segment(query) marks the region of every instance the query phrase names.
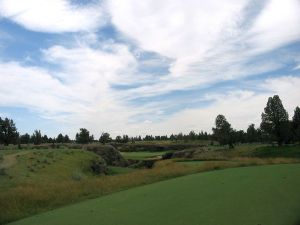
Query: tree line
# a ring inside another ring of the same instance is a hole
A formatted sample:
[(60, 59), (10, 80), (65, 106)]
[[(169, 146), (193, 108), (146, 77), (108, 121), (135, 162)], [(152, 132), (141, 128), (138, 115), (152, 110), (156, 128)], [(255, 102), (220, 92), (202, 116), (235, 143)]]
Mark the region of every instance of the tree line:
[(31, 143), (37, 145), (45, 143), (70, 143), (71, 141), (68, 135), (64, 135), (60, 133), (57, 137), (51, 138), (53, 137), (48, 137), (47, 135), (43, 135), (40, 130), (35, 130), (33, 134), (31, 135), (30, 135), (27, 133), (19, 137), (19, 143), (22, 144), (29, 144)]
[(105, 144), (110, 142), (123, 143), (143, 141), (162, 141), (166, 140), (175, 141), (188, 141), (205, 140), (216, 141), (222, 145), (228, 145), (232, 148), (236, 143), (271, 142), (277, 142), (278, 145), (287, 144), (295, 142), (300, 142), (300, 108), (297, 106), (294, 111), (294, 114), (291, 120), (278, 95), (269, 98), (263, 113), (261, 115), (261, 122), (260, 127), (256, 128), (254, 124), (250, 124), (246, 131), (233, 129), (231, 125), (227, 120), (224, 115), (218, 115), (215, 120), (215, 126), (212, 130), (212, 134), (202, 131), (198, 133), (191, 131), (187, 134), (180, 133), (176, 134), (157, 136), (147, 135), (144, 137), (140, 136), (132, 137), (127, 136), (129, 135), (117, 136), (114, 140), (109, 133), (102, 133), (99, 139), (95, 140), (94, 136), (85, 128), (80, 128), (79, 132), (75, 135), (75, 140), (71, 140), (68, 135), (64, 135), (60, 133), (57, 137), (52, 138), (42, 134), (40, 130), (35, 130), (32, 135), (27, 134), (19, 135), (14, 120), (7, 118), (2, 119), (0, 116), (0, 144), (8, 145), (9, 144), (33, 144), (37, 145), (45, 143), (66, 143), (75, 142), (81, 144), (85, 144), (93, 142), (99, 142)]
[(297, 106), (294, 111), (294, 115), (290, 121), (289, 116), (282, 103), (278, 95), (273, 95), (275, 96), (269, 98), (266, 106), (263, 113), (261, 115), (261, 120), (260, 127), (256, 129), (254, 124), (249, 125), (246, 133), (242, 130), (237, 131), (232, 128), (230, 123), (226, 119), (224, 115), (218, 115), (215, 121), (216, 127), (213, 128), (213, 135), (214, 139), (218, 141), (222, 145), (228, 145), (232, 148), (236, 142), (268, 142), (268, 143), (277, 141), (278, 145), (287, 144), (300, 141), (300, 108)]

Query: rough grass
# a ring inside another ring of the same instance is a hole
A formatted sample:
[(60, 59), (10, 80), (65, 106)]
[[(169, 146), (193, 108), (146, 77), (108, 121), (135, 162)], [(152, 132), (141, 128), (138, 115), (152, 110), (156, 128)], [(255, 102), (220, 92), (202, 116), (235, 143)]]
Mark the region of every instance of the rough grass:
[[(138, 170), (128, 173), (111, 176), (104, 176), (98, 177), (92, 176), (88, 176), (83, 179), (66, 179), (66, 176), (61, 176), (60, 172), (64, 167), (54, 167), (43, 176), (38, 179), (28, 179), (33, 182), (24, 182), (20, 185), (12, 186), (0, 192), (0, 223), (4, 223), (15, 220), (48, 210), (89, 198), (94, 198), (122, 190), (167, 179), (194, 173), (199, 172), (236, 167), (258, 165), (282, 163), (292, 163), (297, 161), (293, 159), (270, 159), (242, 158), (235, 161), (217, 162), (206, 162), (202, 165), (196, 166), (183, 165), (170, 160), (162, 161), (158, 162), (153, 169), (148, 169)], [(60, 178), (50, 179), (46, 177), (55, 172), (59, 174)], [(34, 175), (35, 171), (30, 174)]]
[(252, 144), (242, 144), (236, 145), (234, 149), (225, 149), (224, 147), (220, 146), (198, 147), (190, 149), (183, 150), (183, 152), (192, 152), (192, 158), (199, 160), (231, 160), (232, 158), (243, 157), (248, 157), (271, 158), (277, 158), (275, 157), (284, 158), (300, 158), (300, 145), (288, 146), (272, 146), (264, 144), (254, 143)]
[(181, 225), (185, 224), (194, 225), (204, 224), (209, 225), (289, 225), (296, 225), (300, 218), (300, 197), (299, 192), (300, 180), (300, 164), (284, 165), (262, 166), (233, 169), (196, 174), (140, 187), (72, 205), (12, 223), (15, 225), (37, 225), (41, 224), (48, 225), (66, 224), (79, 225), (83, 224), (96, 225), (102, 224), (109, 225), (121, 224), (126, 225), (160, 225)]
[(117, 146), (118, 150), (122, 152), (152, 152), (171, 151), (180, 150), (201, 146), (205, 146), (208, 144), (204, 141), (197, 141), (181, 142), (161, 141), (156, 141), (146, 142), (143, 141), (134, 143), (118, 144)]
[(78, 181), (78, 177), (82, 178), (87, 178), (93, 175), (89, 168), (92, 159), (100, 158), (93, 153), (79, 150), (31, 150), (26, 152), (26, 154), (21, 154), (25, 151), (19, 152), (20, 154), (16, 156), (18, 163), (10, 168), (6, 169), (7, 176), (0, 176), (0, 191), (10, 188), (26, 185), (35, 185), (57, 183), (66, 180), (70, 180), (74, 179)]
[(93, 197), (100, 196), (132, 187), (155, 182), (172, 177), (179, 176), (197, 171), (193, 168), (179, 166), (175, 163), (171, 162), (165, 163), (151, 170), (141, 170), (125, 174), (105, 177), (86, 179), (79, 181), (67, 180), (56, 183), (54, 182), (41, 183), (37, 185), (35, 184), (26, 184), (8, 189), (0, 193), (0, 223), (4, 223), (34, 214), (46, 210), (52, 209), (65, 204)]
[(108, 166), (108, 175), (114, 175), (123, 174), (135, 171), (135, 169), (126, 167), (122, 167)]
[(266, 146), (265, 144), (261, 144), (255, 143), (253, 144), (242, 144), (236, 145), (234, 149), (230, 149), (226, 146), (221, 146), (217, 145), (213, 146), (197, 146), (179, 151), (174, 152), (173, 158), (177, 158), (175, 157), (182, 158), (191, 158), (199, 160), (229, 160), (234, 157), (239, 157), (243, 156), (248, 157), (252, 155), (250, 154), (258, 148)]
[(296, 158), (300, 158), (300, 145), (296, 145), (298, 146), (282, 146), (274, 147), (266, 146), (258, 148), (254, 151), (251, 154), (256, 157), (264, 157), (262, 158), (271, 157), (281, 157)]
[(195, 144), (195, 145), (199, 144), (203, 145), (202, 144), (208, 145), (212, 141), (208, 140), (193, 140), (195, 141), (187, 140), (179, 140), (175, 141), (167, 140), (155, 140), (153, 141), (137, 141), (134, 143), (127, 143), (133, 145), (138, 144), (142, 144), (151, 145), (155, 144), (160, 145), (165, 145), (174, 144), (172, 145), (181, 144), (187, 144), (185, 143), (191, 144)]
[(126, 159), (143, 160), (151, 158), (159, 157), (166, 153), (166, 151), (161, 151), (163, 152), (123, 152), (122, 154)]

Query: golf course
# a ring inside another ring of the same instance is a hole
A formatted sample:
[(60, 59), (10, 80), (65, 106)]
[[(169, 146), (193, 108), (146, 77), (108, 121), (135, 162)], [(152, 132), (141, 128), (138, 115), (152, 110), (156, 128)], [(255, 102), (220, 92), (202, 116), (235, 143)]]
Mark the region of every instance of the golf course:
[(49, 0), (0, 0), (0, 225), (300, 225), (300, 0), (184, 0)]
[(76, 225), (86, 224), (95, 225), (115, 225), (119, 224), (126, 225), (138, 224), (149, 225), (186, 225), (197, 225), (201, 224), (210, 225), (242, 225), (288, 225), (297, 225), (300, 221), (300, 196), (299, 192), (300, 184), (300, 164), (290, 164), (286, 165), (275, 165), (248, 167), (220, 170), (195, 174), (134, 188), (91, 200), (85, 201), (24, 219), (10, 225), (36, 225), (40, 224), (49, 225), (63, 224)]

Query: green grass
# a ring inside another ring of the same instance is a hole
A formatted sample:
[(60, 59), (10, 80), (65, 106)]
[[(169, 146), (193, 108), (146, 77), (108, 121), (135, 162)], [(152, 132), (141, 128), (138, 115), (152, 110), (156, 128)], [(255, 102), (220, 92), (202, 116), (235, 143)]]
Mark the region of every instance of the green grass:
[(22, 151), (24, 150), (0, 150), (0, 156), (4, 156), (4, 155), (17, 153)]
[(47, 225), (66, 224), (79, 225), (83, 224), (96, 225), (114, 225), (118, 224), (127, 225), (197, 225), (201, 224), (208, 225), (255, 225), (259, 224), (266, 225), (298, 225), (300, 218), (300, 196), (299, 192), (300, 182), (300, 164), (291, 164), (287, 165), (277, 165), (237, 168), (196, 174), (161, 182), (120, 192), (96, 199), (83, 202), (24, 219), (10, 225)]
[[(251, 157), (225, 161), (210, 161), (200, 164), (178, 163), (172, 160), (157, 161), (153, 169), (133, 169), (114, 167), (109, 167), (110, 176), (96, 176), (88, 169), (90, 165), (91, 160), (99, 157), (91, 152), (79, 150), (55, 149), (56, 150), (45, 149), (43, 150), (0, 151), (5, 159), (9, 155), (18, 153), (17, 164), (0, 172), (0, 224), (6, 223), (12, 221), (50, 210), (87, 199), (94, 198), (131, 188), (164, 180), (193, 173), (235, 167), (241, 167), (267, 164), (290, 163), (300, 162), (299, 160), (284, 158), (268, 159), (270, 158), (260, 159)], [(142, 158), (153, 157), (153, 155), (143, 153), (138, 157)], [(161, 153), (154, 152), (156, 155)]]
[(122, 152), (122, 156), (123, 154), (124, 158), (129, 159), (139, 160), (143, 160), (151, 158), (153, 158), (161, 156), (166, 153), (166, 151), (156, 152), (148, 152), (142, 151), (144, 152)]
[(108, 169), (108, 174), (111, 175), (125, 174), (131, 172), (136, 171), (135, 169), (126, 167), (119, 167), (113, 166), (109, 166)]
[(154, 168), (150, 169), (140, 169), (125, 173), (119, 174), (112, 176), (93, 176), (82, 179), (77, 177), (78, 173), (71, 179), (55, 180), (49, 179), (49, 183), (46, 178), (43, 182), (34, 182), (20, 183), (16, 186), (0, 191), (0, 224), (2, 224), (13, 221), (39, 213), (54, 209), (58, 207), (88, 199), (94, 198), (135, 187), (160, 181), (193, 173), (237, 167), (271, 164), (288, 163), (299, 162), (299, 160), (287, 159), (270, 159), (244, 158), (239, 161), (208, 161), (202, 164), (196, 165), (181, 164), (171, 160), (160, 161), (155, 164)]
[(256, 157), (281, 157), (296, 158), (300, 158), (300, 145), (296, 145), (298, 146), (288, 146), (272, 147), (268, 146), (257, 148), (252, 154)]
[(208, 161), (192, 160), (187, 160), (183, 161), (179, 160), (181, 161), (175, 161), (178, 163), (183, 165), (192, 166), (197, 166), (201, 165), (201, 166), (205, 164), (206, 163), (210, 163), (208, 164), (215, 163), (225, 163), (229, 161)]
[(9, 155), (13, 153), (16, 154), (17, 164), (5, 169), (7, 176), (0, 176), (0, 190), (4, 190), (10, 188), (25, 184), (33, 184), (37, 185), (43, 183), (52, 183), (68, 180), (77, 180), (92, 176), (92, 174), (89, 168), (91, 159), (100, 158), (95, 153), (79, 150), (26, 150), (14, 152), (3, 150), (2, 155)]
[(169, 140), (154, 140), (152, 141), (137, 141), (134, 143), (127, 143), (130, 144), (134, 145), (137, 144), (146, 144), (153, 145), (153, 144), (160, 145), (167, 145), (174, 144), (172, 145), (181, 144), (187, 144), (185, 143), (192, 144), (196, 144), (194, 145), (201, 144), (210, 144), (211, 141), (209, 140), (193, 140), (195, 141), (187, 140), (188, 141), (182, 140), (173, 141)]
[(250, 144), (240, 144), (236, 145), (233, 149), (229, 149), (223, 146), (215, 146), (197, 147), (190, 149), (183, 150), (188, 152), (190, 151), (194, 151), (193, 155), (193, 159), (204, 160), (231, 160), (232, 158), (245, 157), (271, 158), (300, 158), (300, 145), (286, 146), (271, 146), (266, 144), (256, 143)]

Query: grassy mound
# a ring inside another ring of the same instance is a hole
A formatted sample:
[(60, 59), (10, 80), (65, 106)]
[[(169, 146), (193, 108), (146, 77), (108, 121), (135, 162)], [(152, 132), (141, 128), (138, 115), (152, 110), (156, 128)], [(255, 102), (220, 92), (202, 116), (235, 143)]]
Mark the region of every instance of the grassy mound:
[(118, 224), (127, 225), (186, 225), (197, 225), (201, 224), (210, 225), (255, 225), (259, 224), (270, 225), (297, 225), (300, 218), (300, 196), (299, 192), (300, 182), (300, 164), (290, 164), (288, 165), (277, 165), (250, 167), (231, 169), (196, 174), (161, 182), (120, 192), (96, 199), (83, 202), (45, 213), (12, 223), (12, 225), (27, 225), (42, 224), (47, 225), (66, 224), (79, 225), (83, 224), (112, 225)]
[(47, 183), (57, 183), (62, 181), (71, 180), (77, 181), (94, 175), (92, 165), (102, 165), (105, 170), (105, 162), (97, 155), (91, 152), (87, 152), (80, 150), (27, 150), (25, 151), (16, 151), (13, 153), (8, 150), (6, 155), (4, 150), (2, 153), (2, 157), (6, 160), (1, 162), (0, 167), (5, 165), (5, 174), (0, 175), (0, 191), (19, 186), (32, 184), (37, 185)]

